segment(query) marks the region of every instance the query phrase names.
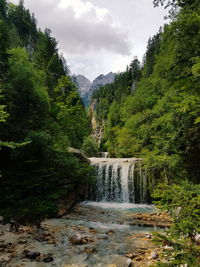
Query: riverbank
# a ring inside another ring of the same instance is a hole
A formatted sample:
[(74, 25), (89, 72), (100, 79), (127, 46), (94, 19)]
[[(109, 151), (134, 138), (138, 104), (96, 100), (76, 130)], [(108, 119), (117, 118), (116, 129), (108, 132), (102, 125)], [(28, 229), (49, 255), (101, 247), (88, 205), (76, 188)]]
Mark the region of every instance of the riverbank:
[(147, 205), (136, 205), (142, 212), (135, 212), (128, 210), (107, 209), (85, 204), (79, 204), (66, 216), (60, 219), (51, 219), (43, 221), (40, 227), (20, 227), (18, 232), (8, 232), (9, 225), (1, 226), (0, 247), (0, 266), (13, 267), (51, 267), (55, 266), (62, 267), (72, 266), (83, 267), (98, 267), (128, 267), (132, 266), (139, 267), (146, 267), (159, 260), (160, 248), (156, 247), (152, 240), (152, 232), (156, 230), (161, 231), (156, 224), (149, 227), (140, 226), (138, 222), (144, 223), (146, 217), (146, 222), (150, 223), (153, 219), (158, 220), (159, 217), (165, 224), (165, 218), (160, 213), (156, 213), (152, 207)]

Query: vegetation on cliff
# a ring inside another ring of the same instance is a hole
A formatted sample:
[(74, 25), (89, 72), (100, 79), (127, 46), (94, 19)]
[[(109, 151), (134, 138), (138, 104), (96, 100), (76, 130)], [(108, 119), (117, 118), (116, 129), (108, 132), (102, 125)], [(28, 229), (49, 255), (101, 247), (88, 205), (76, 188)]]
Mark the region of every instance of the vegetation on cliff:
[(126, 71), (117, 76), (114, 83), (100, 88), (93, 96), (93, 102), (96, 106), (96, 119), (104, 130), (104, 135), (101, 145), (103, 151), (108, 150), (111, 156), (118, 157), (139, 157), (145, 159), (145, 164), (149, 171), (149, 179), (153, 177), (157, 184), (161, 184), (156, 190), (153, 195), (159, 207), (170, 212), (174, 220), (174, 224), (167, 235), (158, 235), (159, 242), (171, 248), (166, 248), (164, 261), (157, 266), (180, 266), (180, 264), (187, 264), (187, 266), (197, 266), (200, 258), (198, 233), (200, 232), (199, 217), (200, 204), (199, 200), (200, 192), (199, 188), (200, 160), (200, 52), (200, 1), (174, 0), (170, 1), (160, 0), (154, 0), (155, 6), (161, 4), (170, 9), (171, 22), (163, 27), (156, 35), (149, 39), (145, 56), (142, 64), (135, 58)]
[(106, 147), (111, 155), (117, 157), (129, 157), (134, 156), (145, 157), (157, 159), (157, 163), (166, 170), (168, 179), (187, 177), (194, 181), (198, 181), (199, 171), (199, 154), (200, 125), (199, 121), (200, 113), (200, 98), (199, 94), (200, 82), (199, 74), (200, 36), (199, 32), (200, 26), (199, 5), (194, 7), (188, 3), (187, 8), (182, 8), (169, 25), (165, 25), (156, 35), (149, 39), (145, 56), (142, 64), (135, 58), (125, 72), (118, 75), (113, 84), (104, 87), (94, 93), (93, 100), (96, 104), (96, 118), (102, 126), (105, 125), (104, 130), (104, 138), (102, 146)]

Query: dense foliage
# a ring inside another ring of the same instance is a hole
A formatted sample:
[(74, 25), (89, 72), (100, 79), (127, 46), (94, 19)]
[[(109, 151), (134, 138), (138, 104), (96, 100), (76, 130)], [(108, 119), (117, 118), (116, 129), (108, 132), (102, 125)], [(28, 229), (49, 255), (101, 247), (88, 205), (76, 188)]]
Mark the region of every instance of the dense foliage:
[(57, 200), (74, 188), (77, 184), (86, 182), (88, 178), (88, 165), (73, 157), (68, 151), (68, 146), (81, 147), (84, 137), (89, 135), (88, 123), (83, 105), (79, 97), (77, 89), (68, 74), (68, 68), (63, 57), (59, 55), (56, 40), (51, 36), (51, 32), (47, 29), (43, 32), (37, 29), (36, 20), (24, 6), (21, 0), (18, 5), (9, 4), (6, 0), (1, 0), (0, 5), (0, 122), (0, 169), (0, 214), (7, 218), (15, 218), (22, 221), (34, 221), (43, 217), (57, 214)]
[(199, 265), (200, 251), (200, 235), (198, 234), (200, 231), (200, 184), (196, 185), (186, 182), (176, 185), (171, 185), (163, 184), (158, 187), (155, 191), (153, 195), (156, 200), (155, 202), (158, 206), (160, 208), (170, 213), (172, 217), (174, 222), (171, 228), (165, 234), (157, 233), (155, 237), (155, 240), (158, 244), (163, 246), (163, 256), (162, 263), (159, 263), (155, 266), (166, 267), (180, 266), (180, 264), (185, 264), (188, 266), (195, 267)]
[(85, 138), (82, 146), (82, 150), (83, 150), (86, 156), (91, 157), (98, 157), (99, 155), (99, 148), (97, 143), (95, 139), (90, 136), (89, 136)]
[(144, 157), (145, 166), (148, 170), (149, 181), (152, 189), (156, 184), (161, 184), (154, 192), (153, 196), (156, 200), (156, 204), (161, 208), (171, 213), (174, 222), (169, 232), (165, 235), (158, 234), (157, 239), (165, 247), (162, 261), (155, 266), (172, 267), (185, 265), (195, 267), (199, 265), (200, 252), (199, 248), (200, 240), (199, 234), (200, 230), (199, 220), (200, 212), (200, 190), (199, 186), (200, 164), (200, 22), (200, 1), (191, 0), (153, 0), (155, 6), (161, 4), (170, 9), (171, 24), (163, 26), (156, 35), (149, 39), (146, 53), (142, 65), (135, 59), (125, 72), (118, 75), (114, 83), (100, 88), (93, 96), (92, 103), (96, 108), (94, 114), (99, 125), (103, 129), (104, 133), (101, 146), (108, 149), (111, 156), (118, 157)]
[(134, 68), (132, 63), (125, 72), (118, 75), (114, 83), (106, 86), (97, 91), (93, 96), (93, 101), (96, 106), (96, 118), (101, 126), (104, 127), (104, 141), (111, 156), (128, 157), (135, 156), (152, 158), (152, 156), (160, 161), (160, 165), (168, 163), (169, 165), (165, 167), (169, 179), (180, 178), (187, 176), (194, 181), (198, 181), (200, 170), (199, 160), (200, 150), (200, 125), (199, 121), (200, 113), (200, 78), (199, 74), (200, 36), (199, 30), (200, 24), (199, 9), (191, 10), (189, 12), (183, 8), (176, 17), (169, 25), (165, 25), (154, 37), (149, 39), (147, 49), (142, 66), (138, 63), (136, 59), (132, 62), (138, 67)]

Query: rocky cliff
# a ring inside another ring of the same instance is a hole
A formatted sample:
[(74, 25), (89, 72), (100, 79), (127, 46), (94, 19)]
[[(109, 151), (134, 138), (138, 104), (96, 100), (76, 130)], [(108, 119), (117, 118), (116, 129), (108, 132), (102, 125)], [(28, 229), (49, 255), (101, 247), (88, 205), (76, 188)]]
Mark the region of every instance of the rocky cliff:
[(94, 92), (95, 91), (102, 86), (106, 85), (107, 84), (113, 83), (116, 75), (116, 74), (111, 72), (106, 75), (101, 74), (101, 75), (96, 78), (92, 83), (84, 76), (79, 74), (79, 75), (73, 77), (74, 82), (76, 83), (79, 89), (80, 95), (86, 107), (87, 106), (90, 104), (90, 100), (92, 95)]

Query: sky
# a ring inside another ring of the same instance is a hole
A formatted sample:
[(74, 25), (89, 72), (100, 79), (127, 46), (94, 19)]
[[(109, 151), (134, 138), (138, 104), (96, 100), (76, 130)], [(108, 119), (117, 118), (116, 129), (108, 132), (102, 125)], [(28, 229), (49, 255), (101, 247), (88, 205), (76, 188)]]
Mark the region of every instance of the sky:
[[(25, 7), (35, 14), (38, 23), (38, 27), (43, 30), (47, 28), (51, 29), (53, 36), (57, 39), (60, 53), (64, 55), (72, 73), (84, 75), (92, 81), (95, 78), (101, 74), (106, 74), (110, 72), (124, 71), (136, 55), (141, 62), (146, 49), (148, 39), (158, 31), (159, 27), (166, 23), (164, 17), (167, 12), (163, 7), (154, 8), (152, 4), (153, 0), (38, 0), (24, 0)], [(18, 0), (9, 0), (13, 3), (18, 3)]]

